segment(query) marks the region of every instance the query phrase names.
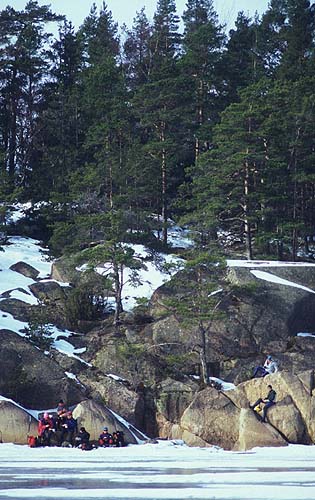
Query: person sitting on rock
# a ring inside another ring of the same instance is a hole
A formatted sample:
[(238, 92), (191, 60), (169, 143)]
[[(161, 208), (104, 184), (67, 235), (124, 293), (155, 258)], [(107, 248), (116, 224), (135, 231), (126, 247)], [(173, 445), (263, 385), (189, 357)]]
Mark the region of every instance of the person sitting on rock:
[(265, 361), (263, 366), (257, 366), (254, 371), (253, 376), (252, 378), (261, 377), (263, 377), (269, 374), (274, 373), (278, 371), (278, 367), (277, 363), (273, 360), (272, 356), (268, 355)]
[(74, 435), (76, 431), (77, 433), (77, 423), (76, 419), (73, 418), (72, 413), (73, 412), (67, 412), (67, 417), (63, 424), (60, 426), (62, 427), (59, 442), (60, 446), (65, 441), (71, 444), (72, 446), (74, 443)]
[(63, 400), (61, 400), (63, 399), (59, 400), (56, 410), (58, 415), (64, 413), (68, 411), (67, 407)]
[(57, 413), (56, 429), (58, 430), (62, 430), (64, 424), (66, 423), (68, 411), (66, 406), (63, 401), (64, 400), (60, 400), (56, 409)]
[(98, 441), (100, 446), (104, 447), (108, 447), (112, 445), (113, 443), (113, 439), (112, 435), (108, 432), (108, 428), (106, 427), (104, 427), (103, 432), (100, 434), (99, 439)]
[(75, 438), (75, 446), (84, 450), (88, 450), (91, 449), (90, 441), (90, 433), (86, 431), (85, 427), (80, 427), (79, 433), (78, 434)]
[(267, 386), (269, 392), (265, 398), (259, 398), (252, 406), (250, 403), (250, 408), (253, 409), (258, 405), (262, 403), (264, 404), (263, 411), (262, 410), (261, 420), (262, 422), (266, 422), (266, 417), (268, 409), (275, 404), (276, 394), (275, 390), (273, 389), (271, 385)]
[(44, 446), (50, 446), (50, 444), (51, 436), (54, 431), (54, 423), (52, 419), (46, 411), (43, 416), (39, 421), (38, 426), (38, 435), (40, 439), (41, 444)]
[(124, 433), (121, 431), (115, 431), (117, 432), (113, 432), (112, 439), (113, 437), (113, 446), (118, 447), (122, 447), (126, 446), (126, 444), (124, 438)]

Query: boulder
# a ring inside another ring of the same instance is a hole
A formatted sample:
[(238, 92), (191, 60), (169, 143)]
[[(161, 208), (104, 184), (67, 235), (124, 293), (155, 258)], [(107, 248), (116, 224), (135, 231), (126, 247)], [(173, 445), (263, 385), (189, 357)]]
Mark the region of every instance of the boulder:
[(82, 273), (76, 270), (76, 265), (74, 261), (71, 257), (66, 257), (64, 256), (60, 258), (53, 261), (51, 268), (51, 278), (59, 282), (72, 283), (77, 283), (79, 280)]
[(28, 435), (32, 435), (37, 436), (37, 432), (38, 422), (29, 414), (24, 410), (16, 405), (12, 402), (5, 400), (0, 400), (0, 437), (3, 443), (27, 444), (27, 439)]
[[(191, 403), (183, 413), (178, 423), (172, 422), (166, 412), (159, 414), (158, 423), (162, 437), (184, 439), (184, 430), (190, 443), (199, 446), (200, 440), (212, 445), (217, 445), (226, 449), (244, 450), (259, 446), (284, 446), (289, 443), (308, 444), (314, 443), (315, 397), (313, 393), (314, 374), (312, 370), (295, 375), (287, 372), (281, 372), (261, 378), (256, 378), (240, 384), (235, 389), (224, 392), (209, 387), (195, 394)], [(258, 398), (267, 396), (269, 383), (277, 392), (276, 404), (267, 409), (267, 423), (261, 423), (249, 407), (249, 403), (253, 404)]]
[(39, 275), (39, 271), (29, 264), (25, 262), (21, 261), (18, 262), (10, 266), (10, 269), (23, 275), (34, 280), (36, 280), (37, 279)]
[(248, 450), (254, 447), (263, 447), (268, 446), (272, 447), (281, 446), (285, 446), (288, 444), (279, 433), (269, 424), (259, 422), (251, 409), (241, 409), (239, 417), (239, 437), (234, 446), (234, 450), (243, 451)]
[(193, 381), (182, 382), (169, 378), (167, 378), (158, 385), (157, 388), (159, 395), (156, 402), (158, 413), (162, 414), (166, 420), (174, 423), (178, 423), (183, 413), (192, 401), (196, 392), (197, 392), (198, 387)]
[(49, 280), (44, 280), (34, 283), (29, 286), (30, 289), (34, 295), (45, 307), (45, 314), (51, 324), (52, 323), (62, 329), (71, 329), (71, 323), (68, 316), (67, 305), (67, 299), (70, 288), (60, 286), (57, 282)]
[(312, 419), (310, 418), (311, 412), (312, 399), (310, 390), (314, 379), (314, 372), (311, 370), (297, 375), (285, 371), (281, 371), (263, 378), (252, 379), (237, 386), (236, 391), (228, 391), (228, 397), (240, 408), (246, 408), (249, 402), (253, 403), (260, 397), (265, 397), (268, 392), (267, 384), (271, 384), (277, 394), (276, 405), (268, 410), (268, 418), (272, 424), (274, 424), (289, 442), (297, 442), (302, 443), (315, 441), (314, 427)]
[(191, 345), (195, 345), (198, 340), (196, 334), (190, 329), (184, 328), (175, 316), (171, 315), (154, 323), (151, 325), (152, 333), (152, 340), (154, 345), (158, 346), (161, 351), (165, 354), (183, 354), (187, 352), (187, 346)]
[(84, 384), (89, 390), (89, 396), (96, 400), (102, 400), (111, 407), (114, 411), (122, 416), (133, 424), (136, 424), (135, 420), (136, 404), (137, 406), (138, 397), (137, 393), (127, 387), (122, 383), (107, 376), (99, 370), (92, 370), (87, 372), (84, 369), (79, 376), (80, 382)]
[(147, 385), (154, 385), (155, 381), (163, 378), (163, 368), (146, 342), (146, 337), (142, 336), (141, 343), (137, 338), (137, 343), (128, 342), (123, 333), (124, 326), (121, 327), (121, 334), (114, 333), (115, 328), (111, 320), (86, 335), (87, 347), (86, 358), (97, 368), (104, 373), (115, 374), (122, 378), (129, 380), (133, 386), (137, 386), (141, 382), (145, 380)]
[(78, 420), (78, 427), (84, 426), (90, 434), (92, 440), (97, 440), (102, 431), (104, 426), (108, 427), (110, 433), (118, 430), (123, 431), (126, 443), (131, 444), (136, 444), (138, 441), (136, 437), (138, 433), (139, 438), (141, 435), (133, 426), (122, 423), (110, 409), (103, 405), (92, 400), (86, 400), (77, 405), (73, 412), (74, 418)]
[(33, 284), (29, 286), (30, 289), (37, 299), (38, 298), (41, 302), (47, 305), (54, 303), (54, 304), (59, 303), (65, 303), (66, 295), (64, 287), (61, 287), (57, 282), (48, 280), (46, 281), (41, 281)]
[(195, 398), (185, 411), (180, 421), (180, 427), (184, 430), (188, 431), (198, 437), (210, 444), (219, 446), (225, 449), (233, 449), (239, 437), (239, 417), (240, 411), (224, 394), (212, 388), (206, 388), (196, 394)]
[(199, 447), (209, 447), (213, 446), (211, 445), (199, 437), (184, 429), (181, 429), (179, 425), (178, 424), (174, 424), (171, 428), (168, 436), (164, 436), (172, 439), (180, 439), (184, 441), (188, 446)]
[(287, 396), (282, 400), (268, 410), (268, 420), (273, 427), (278, 430), (281, 435), (284, 436), (289, 443), (302, 444), (310, 444), (310, 439), (304, 422), (300, 412), (293, 402), (291, 397)]
[[(234, 293), (224, 300), (221, 305), (224, 313), (221, 318), (215, 318), (212, 323), (211, 338), (207, 346), (207, 359), (210, 364), (218, 362), (221, 370), (215, 376), (237, 383), (250, 379), (254, 365), (262, 362), (268, 352), (280, 359), (282, 367), (296, 373), (312, 368), (315, 351), (315, 339), (310, 337), (296, 337), (298, 332), (315, 332), (315, 295), (304, 289), (293, 286), (284, 286), (275, 279), (274, 282), (262, 279), (260, 274), (254, 273), (262, 270), (276, 277), (314, 289), (315, 271), (314, 266), (268, 266), (267, 272), (260, 262), (249, 267), (231, 267), (222, 279), (238, 286)], [(188, 351), (195, 341), (196, 333), (194, 327), (181, 324), (169, 312), (167, 302), (175, 288), (166, 283), (155, 291), (150, 301), (150, 311), (155, 320), (151, 327), (153, 339), (156, 343), (165, 343), (162, 352), (176, 353), (175, 348)]]
[(6, 298), (8, 299), (1, 300), (1, 311), (11, 314), (16, 320), (27, 322), (31, 319), (33, 310), (36, 306), (28, 304), (28, 303), (18, 299), (10, 298)]
[(15, 400), (24, 407), (36, 409), (41, 408), (54, 408), (61, 397), (69, 405), (76, 404), (86, 398), (83, 388), (73, 380), (68, 378), (60, 367), (55, 361), (24, 338), (12, 332), (1, 330), (0, 357), (0, 393), (4, 396)]

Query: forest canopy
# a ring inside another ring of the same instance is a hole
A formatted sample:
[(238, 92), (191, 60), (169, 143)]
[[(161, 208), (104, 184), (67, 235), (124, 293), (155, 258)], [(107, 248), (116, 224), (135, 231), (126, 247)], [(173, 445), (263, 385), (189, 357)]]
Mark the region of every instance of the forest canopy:
[[(307, 0), (271, 0), (268, 9), (259, 17), (249, 18), (242, 11), (238, 14), (234, 28), (227, 34), (215, 11), (212, 0), (187, 0), (180, 30), (175, 0), (158, 0), (152, 23), (147, 17), (144, 9), (137, 13), (133, 25), (120, 31), (106, 4), (99, 9), (94, 4), (78, 30), (62, 15), (52, 12), (50, 6), (30, 0), (21, 12), (9, 6), (0, 11), (0, 198), (3, 202), (27, 201), (46, 202), (46, 220), (52, 248), (56, 254), (72, 250), (101, 238), (111, 242), (126, 241), (139, 235), (156, 244), (152, 235), (157, 234), (160, 245), (167, 246), (169, 218), (175, 219), (192, 230), (199, 245), (204, 246), (214, 240), (222, 244), (237, 242), (239, 251), (248, 258), (262, 257), (298, 259), (301, 244), (308, 244), (314, 233), (315, 201), (315, 3)], [(51, 35), (51, 23), (58, 25), (58, 36)]]

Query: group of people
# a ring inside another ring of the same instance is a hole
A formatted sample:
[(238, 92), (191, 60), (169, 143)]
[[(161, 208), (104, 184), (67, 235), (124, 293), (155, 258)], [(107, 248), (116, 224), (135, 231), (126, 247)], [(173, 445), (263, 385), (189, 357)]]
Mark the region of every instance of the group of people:
[(98, 442), (99, 446), (104, 447), (121, 447), (125, 446), (124, 433), (121, 431), (116, 431), (111, 434), (109, 432), (107, 427), (104, 427), (104, 428), (102, 432), (99, 437)]
[[(38, 437), (41, 445), (46, 446), (51, 446), (51, 437), (55, 434), (57, 446), (72, 446), (87, 450), (97, 446), (102, 447), (120, 447), (125, 446), (124, 433), (121, 431), (116, 431), (111, 434), (106, 426), (98, 437), (97, 443), (90, 444), (90, 434), (82, 425), (78, 431), (77, 421), (73, 416), (72, 412), (68, 410), (63, 400), (59, 400), (55, 415), (45, 412), (38, 425)], [(249, 404), (250, 408), (255, 411), (257, 416), (262, 422), (266, 422), (267, 411), (271, 406), (275, 404), (276, 396), (276, 392), (269, 383), (268, 387), (268, 394), (263, 398), (259, 398), (254, 404)], [(261, 377), (274, 373), (278, 371), (278, 364), (269, 354), (263, 364), (255, 367), (252, 378)]]
[(43, 416), (39, 421), (38, 426), (38, 435), (43, 446), (50, 446), (52, 437), (55, 434), (58, 446), (61, 446), (63, 442), (68, 442), (72, 444), (74, 440), (74, 436), (78, 431), (77, 422), (74, 418), (71, 411), (68, 410), (64, 402), (60, 399), (56, 410), (56, 414), (45, 412)]
[[(259, 398), (255, 403), (249, 405), (250, 408), (254, 410), (256, 414), (258, 419), (262, 422), (266, 422), (266, 418), (268, 409), (275, 404), (276, 397), (276, 393), (272, 386), (269, 383), (267, 386), (268, 391), (267, 395), (263, 398)], [(263, 365), (255, 367), (252, 378), (263, 377), (269, 374), (276, 373), (278, 370), (278, 363), (273, 359), (271, 355), (268, 355)]]
[(105, 447), (120, 447), (125, 446), (124, 433), (121, 431), (116, 431), (110, 434), (106, 426), (100, 435), (97, 443), (90, 443), (90, 434), (82, 425), (78, 431), (77, 421), (73, 416), (72, 412), (68, 410), (63, 400), (60, 400), (55, 412), (51, 413), (45, 412), (39, 421), (38, 426), (38, 440), (40, 445), (45, 446), (51, 446), (52, 437), (54, 436), (54, 442), (59, 446), (77, 447), (86, 450), (94, 448), (98, 446)]

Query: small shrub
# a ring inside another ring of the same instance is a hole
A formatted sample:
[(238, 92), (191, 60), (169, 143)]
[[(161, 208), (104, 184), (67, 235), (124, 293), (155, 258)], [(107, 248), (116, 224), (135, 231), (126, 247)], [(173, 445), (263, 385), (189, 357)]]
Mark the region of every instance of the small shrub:
[(27, 339), (41, 349), (45, 350), (49, 350), (55, 340), (51, 337), (52, 333), (52, 325), (48, 324), (39, 323), (35, 321), (30, 321), (29, 325), (26, 329), (26, 333), (25, 335)]

